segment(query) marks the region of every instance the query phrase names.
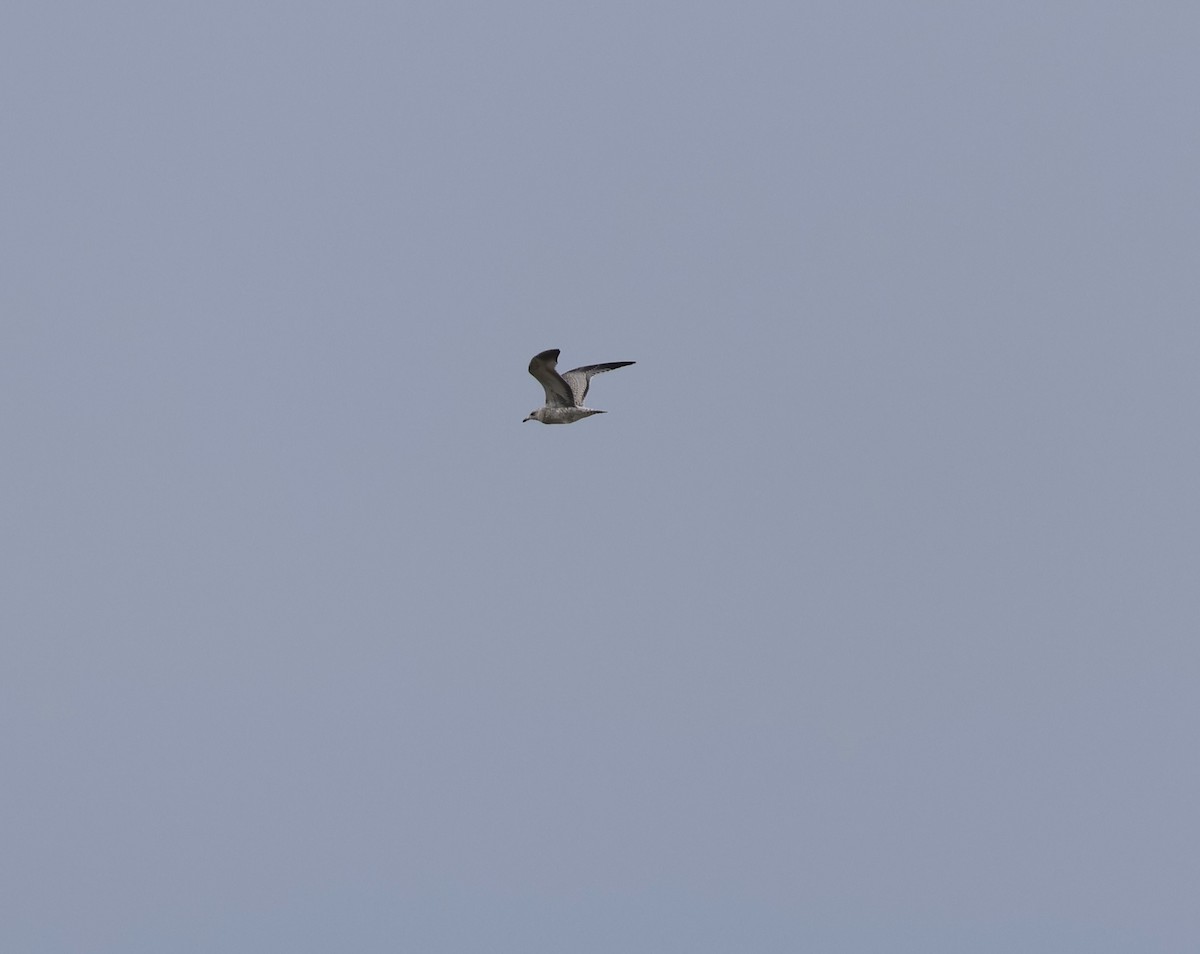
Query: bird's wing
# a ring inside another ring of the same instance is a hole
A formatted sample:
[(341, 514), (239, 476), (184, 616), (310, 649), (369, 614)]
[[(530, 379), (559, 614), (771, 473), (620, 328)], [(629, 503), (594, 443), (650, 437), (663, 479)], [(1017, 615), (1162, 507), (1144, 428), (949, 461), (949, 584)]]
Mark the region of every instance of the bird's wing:
[(588, 392), (590, 379), (596, 374), (634, 364), (634, 361), (622, 361), (583, 366), (566, 372), (561, 377), (567, 384), (571, 390), (575, 405), (582, 406)]
[(547, 407), (571, 407), (575, 405), (572, 389), (556, 370), (556, 365), (560, 349), (551, 349), (536, 355), (529, 364), (529, 371), (542, 385), (545, 391)]

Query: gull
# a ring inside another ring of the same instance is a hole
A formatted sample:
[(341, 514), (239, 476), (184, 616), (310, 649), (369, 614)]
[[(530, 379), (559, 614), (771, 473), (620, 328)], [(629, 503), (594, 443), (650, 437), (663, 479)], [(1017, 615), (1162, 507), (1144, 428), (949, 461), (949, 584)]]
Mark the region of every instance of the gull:
[(546, 396), (545, 405), (533, 411), (524, 421), (534, 420), (547, 424), (563, 424), (572, 423), (592, 415), (606, 412), (584, 407), (583, 402), (587, 394), (591, 376), (636, 363), (631, 361), (614, 362), (583, 366), (560, 374), (556, 369), (560, 349), (551, 349), (538, 354), (530, 362), (529, 371), (543, 386)]

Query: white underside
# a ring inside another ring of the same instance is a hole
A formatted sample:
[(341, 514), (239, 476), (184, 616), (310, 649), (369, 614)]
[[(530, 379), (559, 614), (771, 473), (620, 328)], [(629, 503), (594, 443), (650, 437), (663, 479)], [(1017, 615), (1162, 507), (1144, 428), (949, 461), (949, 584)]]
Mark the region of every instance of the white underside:
[(592, 415), (606, 412), (580, 407), (541, 407), (534, 414), (532, 418), (546, 424), (565, 424), (572, 423)]

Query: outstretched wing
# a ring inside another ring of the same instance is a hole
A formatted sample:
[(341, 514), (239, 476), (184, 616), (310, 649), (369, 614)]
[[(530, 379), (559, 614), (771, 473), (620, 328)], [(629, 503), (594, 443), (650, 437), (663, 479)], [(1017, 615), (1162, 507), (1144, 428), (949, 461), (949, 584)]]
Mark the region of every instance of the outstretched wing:
[(529, 364), (529, 371), (543, 386), (546, 398), (545, 402), (548, 407), (573, 407), (576, 402), (572, 392), (572, 388), (556, 370), (556, 365), (560, 349), (551, 349), (536, 355)]
[(623, 361), (584, 366), (565, 372), (560, 378), (568, 385), (573, 397), (575, 405), (581, 406), (588, 392), (590, 379), (597, 374), (634, 364), (634, 361)]

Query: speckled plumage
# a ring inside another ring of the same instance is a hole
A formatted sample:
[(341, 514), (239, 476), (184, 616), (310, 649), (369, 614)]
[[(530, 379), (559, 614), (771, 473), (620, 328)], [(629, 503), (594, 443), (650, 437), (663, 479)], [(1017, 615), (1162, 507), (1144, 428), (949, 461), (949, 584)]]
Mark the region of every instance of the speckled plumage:
[(588, 393), (590, 378), (597, 374), (636, 363), (631, 361), (613, 362), (582, 366), (560, 374), (555, 370), (560, 349), (550, 349), (535, 356), (530, 362), (529, 371), (543, 386), (546, 397), (545, 405), (532, 412), (524, 421), (535, 420), (545, 424), (558, 424), (571, 423), (604, 411), (583, 407), (583, 401)]

